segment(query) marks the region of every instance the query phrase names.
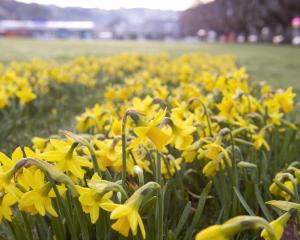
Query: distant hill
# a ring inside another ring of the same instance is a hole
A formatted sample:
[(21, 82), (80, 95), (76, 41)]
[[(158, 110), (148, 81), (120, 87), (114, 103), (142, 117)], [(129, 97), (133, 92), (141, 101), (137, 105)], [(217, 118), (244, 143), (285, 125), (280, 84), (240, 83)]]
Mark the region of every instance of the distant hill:
[(25, 20), (59, 20), (88, 21), (92, 21), (95, 23), (97, 30), (107, 30), (121, 22), (125, 22), (130, 25), (141, 25), (150, 21), (168, 21), (177, 22), (179, 17), (179, 12), (174, 11), (162, 10), (140, 9), (142, 8), (132, 9), (104, 10), (98, 9), (91, 9), (75, 7), (71, 7), (63, 8), (52, 5), (28, 4), (11, 0), (0, 0), (0, 20), (6, 19)]

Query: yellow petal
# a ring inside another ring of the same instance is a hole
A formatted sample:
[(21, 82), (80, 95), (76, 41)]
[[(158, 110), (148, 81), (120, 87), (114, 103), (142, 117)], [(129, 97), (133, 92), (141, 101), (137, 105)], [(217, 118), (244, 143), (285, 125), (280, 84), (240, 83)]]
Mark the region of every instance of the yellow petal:
[(138, 219), (138, 215), (139, 215), (137, 211), (133, 210), (128, 216), (128, 218), (131, 230), (134, 236), (137, 234)]
[(45, 216), (46, 212), (45, 208), (41, 200), (40, 199), (36, 199), (36, 201), (34, 201), (34, 205), (36, 209), (39, 213), (41, 216)]
[(47, 199), (45, 206), (46, 211), (51, 215), (54, 217), (58, 217), (58, 216), (55, 210), (52, 205), (51, 199)]
[(112, 228), (113, 229), (121, 234), (126, 237), (128, 237), (130, 227), (128, 221), (126, 217), (124, 217), (119, 219), (111, 226)]
[(111, 203), (103, 203), (102, 205), (101, 203), (101, 208), (109, 212), (111, 212), (119, 206), (119, 204)]
[(161, 151), (168, 142), (170, 138), (171, 137), (166, 134), (160, 129), (156, 127), (154, 127), (149, 130), (147, 134), (148, 138), (152, 141), (158, 150)]
[(12, 160), (15, 162), (23, 158), (23, 156), (24, 156), (21, 148), (19, 147), (17, 147), (12, 154)]
[(149, 127), (138, 127), (134, 128), (134, 130), (135, 134), (139, 137), (143, 137), (147, 134)]
[(111, 216), (110, 218), (112, 219), (116, 219), (127, 215), (131, 213), (132, 209), (132, 208), (126, 205), (120, 205), (112, 211)]
[(91, 207), (90, 212), (91, 222), (94, 224), (98, 220), (99, 216), (99, 206), (95, 204)]
[(13, 167), (14, 164), (12, 160), (11, 162), (11, 159), (4, 154), (5, 153), (0, 152), (0, 161), (4, 166), (8, 166), (9, 168)]
[(143, 222), (140, 216), (141, 215), (136, 216), (138, 217), (138, 222), (143, 238), (144, 239), (146, 239), (146, 234)]
[(17, 200), (16, 196), (9, 193), (5, 195), (2, 200), (2, 204), (7, 206), (11, 206), (16, 203), (18, 199)]

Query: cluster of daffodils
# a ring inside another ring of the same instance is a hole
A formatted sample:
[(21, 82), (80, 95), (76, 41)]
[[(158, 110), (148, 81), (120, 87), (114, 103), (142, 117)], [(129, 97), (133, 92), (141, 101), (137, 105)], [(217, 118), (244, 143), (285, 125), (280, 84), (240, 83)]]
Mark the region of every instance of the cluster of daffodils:
[[(0, 110), (10, 106), (16, 102), (21, 105), (25, 105), (33, 101), (44, 94), (51, 92), (51, 88), (62, 85), (80, 85), (92, 88), (97, 84), (97, 78), (102, 82), (105, 80), (115, 81), (119, 79), (122, 79), (129, 74), (144, 66), (150, 61), (154, 61), (154, 59), (137, 55), (122, 54), (117, 56), (100, 58), (92, 57), (79, 57), (63, 64), (57, 62), (35, 59), (30, 62), (18, 62), (14, 61), (7, 65), (0, 65)], [(129, 61), (131, 64), (127, 64)]]
[[(92, 58), (87, 66), (84, 58), (74, 60), (74, 64), (64, 66), (67, 75), (62, 82), (68, 82), (77, 63), (85, 66), (92, 75), (111, 80), (105, 90), (103, 102), (88, 108), (76, 118), (76, 133), (62, 131), (57, 135), (46, 138), (36, 137), (32, 139), (33, 147), (17, 148), (10, 157), (0, 153), (0, 228), (17, 239), (23, 233), (30, 239), (44, 239), (45, 234), (51, 239), (124, 239), (167, 239), (226, 240), (235, 236), (240, 239), (252, 239), (259, 236), (255, 231), (252, 235), (245, 230), (261, 228), (261, 238), (279, 240), (285, 233), (295, 237), (300, 200), (298, 190), (300, 170), (296, 161), (298, 134), (297, 126), (291, 120), (295, 94), (291, 88), (276, 90), (264, 83), (252, 85), (244, 68), (237, 68), (234, 58), (227, 56), (215, 57), (203, 55), (191, 54), (174, 59), (164, 55), (154, 56), (124, 55), (100, 59)], [(60, 74), (56, 67), (49, 68), (49, 72)], [(287, 170), (277, 172), (288, 164)]]

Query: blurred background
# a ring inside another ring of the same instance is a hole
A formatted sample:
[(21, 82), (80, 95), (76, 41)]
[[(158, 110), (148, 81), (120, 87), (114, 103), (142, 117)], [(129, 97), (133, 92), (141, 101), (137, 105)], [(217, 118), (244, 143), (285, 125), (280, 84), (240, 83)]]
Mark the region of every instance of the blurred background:
[(98, 39), (107, 40), (111, 39), (130, 40), (154, 40), (196, 42), (224, 42), (229, 43), (236, 42), (240, 43), (249, 42), (267, 42), (277, 44), (283, 43), (296, 45), (300, 45), (300, 0), (295, 0), (194, 0), (178, 0), (174, 1), (166, 0), (159, 1), (155, 0), (150, 1), (132, 0), (127, 1), (117, 0), (106, 1), (100, 0), (85, 1), (81, 0), (69, 1), (39, 0), (32, 1), (28, 0), (15, 1), (11, 0), (0, 0), (0, 37), (52, 39)]

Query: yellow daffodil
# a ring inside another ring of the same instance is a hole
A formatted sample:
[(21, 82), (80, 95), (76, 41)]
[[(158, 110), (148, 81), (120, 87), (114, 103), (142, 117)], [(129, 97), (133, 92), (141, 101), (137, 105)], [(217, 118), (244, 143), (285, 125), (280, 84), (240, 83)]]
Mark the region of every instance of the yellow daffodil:
[(43, 151), (45, 148), (49, 140), (44, 138), (36, 137), (35, 136), (32, 140), (33, 145), (35, 149), (41, 151), (39, 152), (43, 152)]
[(233, 236), (240, 232), (250, 229), (261, 228), (265, 228), (266, 232), (272, 237), (269, 239), (275, 240), (275, 235), (273, 230), (265, 219), (259, 217), (253, 216), (238, 216), (233, 218), (226, 221), (226, 222), (221, 225), (214, 225), (207, 228), (203, 230), (197, 234), (195, 240), (209, 240), (213, 239), (220, 240), (228, 240), (232, 239)]
[(2, 109), (6, 107), (9, 103), (8, 101), (8, 97), (6, 93), (4, 91), (0, 91), (0, 109)]
[(0, 191), (5, 191), (3, 192), (12, 194), (15, 198), (19, 198), (21, 194), (21, 192), (16, 186), (13, 179), (14, 173), (14, 167), (15, 165), (19, 160), (23, 158), (23, 153), (20, 147), (19, 147), (14, 150), (14, 151), (11, 158), (7, 157), (4, 153), (0, 152), (0, 164), (1, 162), (0, 169)]
[(144, 225), (141, 217), (138, 211), (142, 202), (145, 193), (143, 192), (150, 188), (156, 188), (158, 187), (157, 183), (152, 182), (148, 182), (148, 183), (136, 190), (134, 194), (129, 198), (128, 198), (124, 204), (107, 203), (102, 205), (102, 208), (106, 210), (111, 212), (111, 219), (118, 220), (110, 227), (116, 231), (123, 235), (123, 236), (128, 237), (129, 233), (130, 229), (134, 237), (137, 233), (138, 225), (144, 240), (146, 238), (146, 234)]
[(19, 147), (17, 147), (13, 152), (10, 159), (7, 155), (3, 154), (5, 153), (0, 152), (0, 162), (2, 166), (2, 171), (7, 171), (12, 169), (18, 161), (24, 157), (24, 155), (22, 149)]
[(270, 148), (268, 142), (265, 140), (264, 135), (264, 131), (261, 131), (257, 134), (253, 134), (252, 137), (256, 150), (262, 149), (261, 148), (263, 145), (269, 152), (270, 150)]
[(130, 228), (134, 237), (137, 233), (137, 229), (139, 225), (142, 235), (145, 240), (146, 236), (144, 225), (140, 215), (138, 211), (141, 201), (141, 199), (138, 199), (134, 201), (129, 201), (127, 200), (125, 204), (122, 205), (118, 204), (103, 204), (103, 208), (107, 210), (108, 211), (112, 211), (111, 215), (111, 219), (115, 220), (116, 219), (118, 220), (110, 227), (116, 231), (123, 235), (123, 236), (128, 237), (129, 232)]
[(285, 92), (281, 91), (276, 94), (274, 100), (278, 101), (279, 104), (282, 109), (285, 113), (292, 111), (293, 107), (293, 98), (297, 95), (292, 92), (292, 87), (289, 87)]
[(31, 88), (29, 87), (25, 87), (23, 88), (16, 93), (16, 95), (20, 100), (21, 104), (25, 104), (32, 101), (37, 98), (36, 94), (33, 93)]
[(180, 165), (183, 159), (181, 158), (173, 159), (173, 157), (169, 157), (168, 161), (167, 159), (167, 165), (163, 160), (161, 167), (161, 173), (167, 178), (169, 178), (170, 175), (173, 176), (175, 172), (180, 170)]
[[(87, 188), (79, 186), (76, 186), (77, 190), (80, 196), (79, 195), (79, 200), (83, 209), (84, 212), (90, 214), (91, 222), (94, 223), (98, 220), (101, 206), (106, 203), (110, 204), (114, 203), (110, 200), (112, 196), (112, 191), (105, 191), (105, 188)], [(91, 181), (99, 180), (100, 178), (96, 175), (94, 175)]]
[[(291, 216), (292, 215), (288, 212), (286, 212), (278, 218), (271, 222), (270, 225), (274, 230), (276, 240), (280, 240), (283, 234), (285, 225), (290, 218)], [(272, 240), (272, 238), (270, 237), (268, 232), (264, 229), (261, 233), (261, 237), (262, 237), (266, 240)]]
[(114, 165), (118, 165), (117, 161), (121, 161), (121, 153), (122, 155), (121, 146), (121, 141), (111, 139), (107, 139), (103, 141), (95, 140), (94, 143), (97, 148), (97, 150), (95, 151), (98, 163), (101, 170), (103, 171), (108, 167), (113, 167)]
[(71, 144), (61, 140), (50, 139), (51, 146), (52, 145), (55, 149), (55, 150), (44, 152), (40, 155), (42, 158), (48, 161), (54, 162), (56, 167), (61, 170), (63, 171), (72, 173), (75, 176), (80, 179), (83, 179), (84, 173), (85, 175), (85, 169), (84, 171), (83, 167), (91, 168), (92, 167), (92, 163), (86, 158), (78, 155), (75, 150), (73, 146)]
[[(153, 98), (149, 96), (147, 96), (143, 99), (137, 98), (137, 97), (132, 99), (132, 109), (142, 114), (148, 114), (152, 106), (151, 106), (153, 102)], [(155, 105), (154, 108), (156, 108)]]
[[(19, 208), (34, 215), (38, 213), (42, 216), (45, 216), (46, 212), (55, 217), (57, 217), (57, 214), (54, 208), (53, 209), (51, 198), (55, 197), (54, 191), (53, 193), (50, 183), (45, 183), (44, 174), (38, 169), (35, 171), (33, 177), (31, 172), (25, 168), (23, 170), (28, 184), (32, 190), (28, 191), (22, 195), (19, 201)], [(61, 194), (65, 193), (65, 188), (61, 188)]]
[(196, 235), (196, 236), (195, 240), (212, 240), (210, 239), (219, 240), (228, 240), (231, 238), (227, 236), (227, 235), (223, 230), (221, 225), (216, 225), (209, 227), (205, 229)]
[(157, 113), (157, 114), (155, 118), (148, 124), (145, 124), (145, 126), (139, 126), (135, 128), (134, 127), (134, 131), (137, 136), (137, 138), (130, 144), (130, 148), (134, 148), (138, 146), (140, 144), (147, 138), (148, 139), (154, 144), (156, 148), (160, 151), (167, 145), (170, 139), (170, 136), (163, 132), (157, 125), (161, 122), (165, 115), (165, 111), (161, 110)]
[(17, 202), (17, 198), (13, 195), (9, 193), (5, 194), (2, 192), (0, 192), (0, 224), (3, 218), (4, 218), (9, 221), (12, 221), (11, 217), (13, 214), (12, 209), (11, 211), (11, 206), (15, 204)]
[(172, 119), (173, 124), (171, 124), (172, 132), (172, 138), (171, 142), (174, 144), (175, 148), (179, 150), (183, 150), (189, 147), (193, 142), (193, 138), (192, 134), (196, 129), (192, 124), (193, 119), (191, 118), (190, 118), (185, 121), (182, 121), (178, 122), (174, 119), (173, 121)]
[(220, 112), (219, 113), (220, 115), (225, 117), (227, 118), (231, 118), (233, 116), (232, 113), (233, 109), (235, 104), (233, 98), (229, 96), (226, 96), (225, 98), (224, 96), (221, 102), (222, 103), (217, 104), (217, 107)]
[[(204, 152), (205, 157), (211, 160), (217, 160), (219, 156), (220, 153), (223, 153), (226, 158), (229, 159), (229, 157), (227, 151), (222, 147), (221, 143), (221, 139), (219, 136), (214, 142), (208, 141), (206, 142), (208, 143), (203, 146)], [(203, 150), (199, 150), (200, 152)]]
[[(291, 199), (291, 195), (288, 193), (279, 188), (276, 184), (277, 183), (272, 183), (269, 188), (269, 190), (272, 194), (276, 196), (280, 196), (286, 200), (287, 201)], [(292, 181), (288, 180), (283, 182), (284, 187), (285, 187), (292, 193), (294, 193), (294, 186)], [(295, 183), (298, 184), (298, 179), (297, 180), (296, 178)]]

